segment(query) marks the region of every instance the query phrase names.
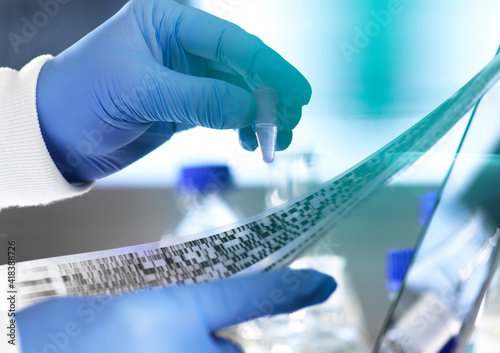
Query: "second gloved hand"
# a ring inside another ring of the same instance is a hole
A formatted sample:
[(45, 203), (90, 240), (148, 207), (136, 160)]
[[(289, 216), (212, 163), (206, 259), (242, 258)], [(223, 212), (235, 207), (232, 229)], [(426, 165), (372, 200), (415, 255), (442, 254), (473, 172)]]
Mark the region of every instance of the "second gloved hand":
[(225, 327), (262, 316), (289, 313), (303, 307), (324, 301), (337, 286), (331, 277), (311, 270), (293, 270), (285, 269), (262, 274), (216, 281), (207, 284), (179, 286), (143, 291), (117, 296), (95, 298), (85, 297), (70, 297), (53, 299), (40, 303), (16, 313), (17, 324), (23, 351), (34, 352), (88, 353), (92, 352), (121, 353), (145, 352), (150, 353), (236, 353), (240, 351), (231, 341), (215, 336), (215, 332)]
[(247, 33), (237, 26), (196, 9), (183, 6), (172, 0), (132, 0), (113, 17), (67, 50), (45, 64), (40, 74), (37, 86), (37, 106), (42, 133), (52, 158), (66, 179), (74, 183), (91, 181), (116, 172), (148, 153), (169, 139), (175, 132), (194, 126), (222, 129), (240, 129), (240, 139), (243, 146), (251, 150), (258, 146), (251, 125), (255, 117), (255, 103), (250, 92), (259, 87), (268, 86), (277, 89), (281, 94), (278, 115), (278, 150), (288, 147), (292, 137), (292, 130), (300, 120), (301, 109), (310, 99), (311, 89), (305, 78), (290, 64), (256, 37)]

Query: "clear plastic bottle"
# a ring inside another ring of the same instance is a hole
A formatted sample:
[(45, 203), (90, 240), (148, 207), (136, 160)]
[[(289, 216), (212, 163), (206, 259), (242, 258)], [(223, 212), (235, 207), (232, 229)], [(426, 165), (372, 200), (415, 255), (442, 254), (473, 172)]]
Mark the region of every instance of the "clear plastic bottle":
[(312, 268), (332, 276), (336, 279), (338, 286), (335, 292), (328, 300), (323, 303), (302, 309), (294, 313), (262, 318), (240, 325), (236, 329), (232, 338), (242, 347), (245, 353), (365, 353), (369, 351), (369, 341), (361, 305), (346, 269), (346, 259), (336, 255), (330, 254), (328, 255), (311, 255), (305, 256), (293, 262), (289, 267), (294, 268)]
[(474, 309), (475, 301), (483, 283), (481, 279), (488, 273), (495, 249), (497, 236), (488, 218), (480, 210), (470, 210), (455, 203), (448, 203), (441, 208), (441, 214), (433, 219), (425, 238), (419, 247), (414, 264), (406, 276), (405, 290), (401, 294), (387, 329), (382, 337), (377, 352), (386, 353), (404, 352), (408, 353), (431, 352), (447, 353), (456, 352), (456, 348), (466, 344), (459, 335), (463, 324)]
[(304, 353), (361, 353), (368, 352), (370, 347), (368, 334), (365, 324), (365, 319), (360, 301), (347, 269), (347, 261), (343, 256), (331, 254), (321, 254), (307, 255), (300, 258), (290, 265), (291, 268), (313, 268), (323, 273), (329, 274), (336, 279), (338, 286), (334, 294), (324, 303), (303, 309), (296, 313), (290, 315), (289, 324), (291, 328), (295, 322), (300, 322), (304, 328), (301, 341), (294, 348), (293, 352)]
[(496, 273), (491, 281), (481, 306), (480, 314), (478, 317), (476, 324), (476, 329), (474, 333), (474, 353), (496, 353), (500, 351), (500, 266), (497, 266)]
[(281, 155), (270, 167), (270, 176), (268, 192), (266, 198), (266, 204), (267, 208), (273, 208), (293, 199), (311, 190), (318, 185), (316, 178), (315, 162), (313, 153), (304, 153), (300, 154), (293, 154)]
[(228, 165), (198, 165), (182, 168), (175, 188), (177, 195), (177, 205), (178, 209), (183, 216), (178, 222), (166, 230), (163, 239), (186, 236), (221, 227), (239, 221), (244, 217), (236, 206), (229, 203), (223, 194), (234, 190), (234, 182)]

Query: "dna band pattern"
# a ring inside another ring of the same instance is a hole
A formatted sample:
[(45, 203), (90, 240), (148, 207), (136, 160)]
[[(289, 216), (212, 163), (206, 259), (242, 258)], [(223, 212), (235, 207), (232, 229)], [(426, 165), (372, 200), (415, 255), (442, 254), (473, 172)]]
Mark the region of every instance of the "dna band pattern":
[[(310, 192), (295, 200), (244, 221), (214, 231), (202, 233), (179, 243), (166, 243), (160, 242), (103, 251), (17, 263), (17, 286), (19, 294), (18, 309), (49, 297), (68, 295), (92, 295), (115, 294), (139, 289), (169, 285), (197, 283), (257, 271), (265, 271), (285, 265), (318, 240), (346, 217), (369, 195), (384, 184), (394, 175), (413, 163), (473, 108), (476, 103), (500, 77), (500, 59), (496, 56), (486, 67), (453, 96), (407, 131), (354, 167)], [(0, 275), (6, 270), (6, 266), (0, 266)]]

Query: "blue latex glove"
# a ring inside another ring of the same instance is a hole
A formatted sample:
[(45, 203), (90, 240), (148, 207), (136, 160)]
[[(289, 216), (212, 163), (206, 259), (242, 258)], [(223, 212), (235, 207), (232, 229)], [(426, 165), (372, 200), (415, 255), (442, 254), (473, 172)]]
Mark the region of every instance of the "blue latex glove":
[(281, 93), (278, 115), (278, 150), (288, 147), (292, 137), (292, 130), (300, 120), (302, 106), (309, 102), (311, 91), (309, 83), (297, 70), (255, 36), (248, 34), (237, 26), (196, 9), (183, 6), (171, 0), (132, 0), (109, 20), (42, 67), (37, 87), (37, 105), (42, 133), (50, 153), (65, 178), (71, 182), (86, 182), (114, 173), (140, 158), (166, 141), (176, 132), (194, 126), (201, 126), (218, 129), (240, 129), (241, 145), (251, 151), (258, 146), (251, 124), (255, 118), (255, 102), (249, 92), (259, 87), (268, 86), (277, 89)]
[(95, 352), (118, 353), (137, 352), (160, 353), (204, 353), (241, 352), (232, 342), (214, 335), (216, 331), (228, 326), (263, 316), (290, 312), (325, 300), (335, 290), (336, 284), (332, 278), (312, 270), (293, 270), (285, 269), (268, 273), (228, 279), (199, 285), (180, 286), (130, 293), (125, 295), (97, 298), (84, 298), (70, 297), (53, 299), (18, 312), (16, 316), (23, 352), (59, 352), (84, 353)]

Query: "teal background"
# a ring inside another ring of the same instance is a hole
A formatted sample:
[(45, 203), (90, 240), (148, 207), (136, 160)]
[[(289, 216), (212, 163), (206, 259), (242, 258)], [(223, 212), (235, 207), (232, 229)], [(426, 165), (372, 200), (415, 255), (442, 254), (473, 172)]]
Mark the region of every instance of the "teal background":
[[(373, 11), (378, 14), (395, 2), (386, 0), (219, 0), (226, 5), (223, 16), (260, 37), (301, 71), (313, 86), (313, 99), (303, 111), (303, 119), (296, 130), (294, 142), (288, 152), (292, 156), (311, 152), (315, 157), (317, 182), (331, 178), (368, 156), (424, 116), (452, 94), (491, 59), (500, 41), (500, 2), (496, 0), (400, 0), (400, 8), (370, 41), (348, 60), (342, 51), (343, 44), (353, 45), (356, 33), (362, 32), (374, 22)], [(137, 244), (157, 240), (166, 227), (180, 217), (170, 188), (179, 166), (187, 162), (227, 161), (234, 168), (240, 188), (233, 198), (248, 217), (263, 210), (270, 168), (262, 163), (256, 154), (250, 154), (239, 150), (233, 134), (221, 134), (203, 131), (182, 134), (133, 166), (104, 181), (87, 195), (46, 207), (4, 210), (0, 215), (0, 233), (17, 240), (19, 261)], [(361, 299), (373, 339), (380, 326), (389, 304), (383, 282), (383, 253), (388, 248), (413, 246), (419, 234), (417, 203), (418, 196), (436, 185), (409, 180), (402, 184), (381, 189), (333, 232), (337, 253), (347, 258), (349, 271)], [(0, 65), (18, 69), (35, 56), (47, 53), (56, 55), (112, 15), (125, 1), (73, 0), (26, 46), (16, 54), (7, 41), (7, 32), (21, 30), (21, 18), (39, 10), (35, 1), (0, 0)], [(192, 0), (192, 4), (213, 13), (215, 0)], [(433, 176), (433, 169), (427, 166), (424, 174)], [(5, 263), (5, 252), (0, 252), (0, 263)]]

